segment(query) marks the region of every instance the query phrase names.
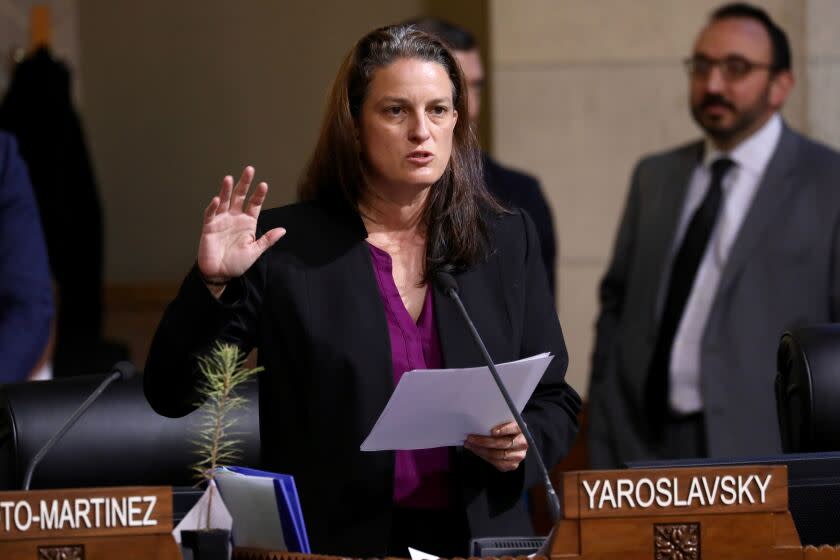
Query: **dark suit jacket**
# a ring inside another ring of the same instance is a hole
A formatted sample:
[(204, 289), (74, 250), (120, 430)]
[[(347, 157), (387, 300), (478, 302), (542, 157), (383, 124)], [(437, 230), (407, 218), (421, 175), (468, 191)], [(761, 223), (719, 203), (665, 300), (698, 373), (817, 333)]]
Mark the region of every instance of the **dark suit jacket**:
[(114, 363), (113, 358), (126, 359), (118, 353), (99, 356), (102, 335), (104, 259), (103, 219), (100, 198), (81, 122), (72, 104), (70, 71), (63, 63), (55, 59), (44, 47), (33, 53), (15, 67), (12, 79), (0, 105), (0, 127), (17, 136), (21, 154), (28, 167), (42, 223), (51, 269), (58, 292), (53, 373), (57, 377), (87, 374), (96, 371), (104, 371)]
[[(387, 325), (366, 242), (366, 232), (357, 213), (308, 202), (263, 212), (260, 230), (283, 225), (289, 232), (251, 268), (241, 282), (229, 286), (220, 303), (211, 297), (194, 268), (186, 279), (176, 300), (168, 307), (154, 339), (146, 368), (145, 389), (152, 406), (164, 415), (182, 415), (194, 408), (194, 356), (206, 352), (216, 338), (230, 339), (245, 348), (258, 347), (258, 361), (266, 368), (260, 379), (261, 445), (265, 467), (295, 475), (314, 551), (353, 556), (382, 556), (386, 552), (392, 505), (394, 452), (362, 453), (359, 448), (393, 392), (393, 378)], [(464, 302), (495, 361), (503, 362), (550, 350), (555, 357), (524, 414), (547, 463), (552, 466), (567, 452), (575, 434), (579, 398), (564, 380), (568, 354), (542, 269), (533, 223), (519, 213), (490, 219), (496, 249), (486, 262), (456, 276)], [(453, 462), (473, 536), (529, 533), (529, 520), (519, 501), (523, 488), (538, 480), (529, 460), (513, 473), (502, 473), (460, 448), (453, 450)], [(435, 316), (446, 367), (480, 366), (483, 361), (452, 301), (435, 287)]]
[(557, 248), (556, 240), (551, 211), (543, 194), (539, 182), (532, 176), (503, 166), (485, 153), (483, 157), (483, 163), (486, 182), (488, 190), (501, 202), (507, 207), (525, 210), (534, 222), (539, 240), (541, 256), (548, 278), (551, 295), (556, 295), (555, 267)]
[(53, 313), (52, 285), (47, 252), (36, 203), (26, 166), (19, 153), (15, 138), (0, 131), (0, 383), (23, 380), (35, 366), (47, 345)]
[[(700, 366), (708, 451), (714, 457), (781, 453), (774, 390), (777, 345), (784, 330), (802, 325), (838, 321), (840, 312), (840, 154), (785, 128), (724, 266), (703, 335)], [(590, 455), (594, 467), (615, 466), (627, 461), (657, 457), (657, 450), (644, 423), (644, 387), (659, 325), (657, 300), (691, 174), (703, 156), (703, 146), (700, 142), (643, 159), (636, 167), (611, 262), (600, 288), (601, 311), (598, 320), (590, 389)]]

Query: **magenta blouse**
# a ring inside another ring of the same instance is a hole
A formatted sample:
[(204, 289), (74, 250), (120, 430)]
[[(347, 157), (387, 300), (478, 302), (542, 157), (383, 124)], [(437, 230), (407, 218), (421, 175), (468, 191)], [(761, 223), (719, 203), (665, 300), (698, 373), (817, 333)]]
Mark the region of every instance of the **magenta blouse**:
[[(432, 289), (427, 290), (422, 310), (416, 324), (405, 307), (393, 279), (391, 258), (387, 252), (368, 243), (378, 286), (383, 303), (389, 332), (394, 382), (395, 386), (405, 372), (417, 369), (442, 368), (442, 352), (434, 319)], [(452, 502), (452, 485), (448, 447), (420, 450), (395, 452), (394, 490), (393, 497), (395, 504), (403, 507), (428, 509), (435, 508), (446, 508)]]

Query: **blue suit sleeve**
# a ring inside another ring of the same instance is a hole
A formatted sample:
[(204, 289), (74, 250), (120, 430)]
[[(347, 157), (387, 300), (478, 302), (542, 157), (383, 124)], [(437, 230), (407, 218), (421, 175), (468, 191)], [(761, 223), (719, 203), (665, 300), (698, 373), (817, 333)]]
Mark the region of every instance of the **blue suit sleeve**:
[(27, 169), (18, 152), (16, 141), (10, 136), (0, 134), (0, 383), (24, 379), (40, 358), (48, 341), (53, 310), (52, 287), (47, 252), (39, 215)]

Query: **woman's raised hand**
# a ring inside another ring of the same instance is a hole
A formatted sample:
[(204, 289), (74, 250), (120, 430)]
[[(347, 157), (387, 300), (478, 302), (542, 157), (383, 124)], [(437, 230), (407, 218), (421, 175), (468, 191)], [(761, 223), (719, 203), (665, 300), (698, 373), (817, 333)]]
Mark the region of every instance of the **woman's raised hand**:
[(259, 183), (246, 203), (249, 188), (254, 176), (254, 167), (247, 166), (234, 187), (232, 176), (226, 176), (223, 181), (219, 195), (214, 197), (206, 208), (199, 246), (197, 263), (201, 273), (207, 283), (213, 285), (222, 285), (226, 282), (242, 275), (249, 269), (261, 254), (270, 247), (286, 233), (285, 228), (275, 228), (268, 231), (257, 240), (256, 235), (257, 220), (269, 186), (264, 182)]

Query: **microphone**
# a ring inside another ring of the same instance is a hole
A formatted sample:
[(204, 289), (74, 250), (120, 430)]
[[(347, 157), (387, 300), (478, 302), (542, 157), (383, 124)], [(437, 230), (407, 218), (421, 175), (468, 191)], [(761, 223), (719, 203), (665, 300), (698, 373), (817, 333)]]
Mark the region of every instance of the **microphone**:
[(443, 292), (454, 300), (477, 345), (480, 350), (497, 386), (503, 397), (518, 426), (525, 437), (530, 449), (534, 450), (536, 460), (545, 483), (552, 521), (555, 525), (559, 521), (561, 508), (559, 500), (551, 481), (548, 471), (544, 463), (531, 433), (503, 383), (491, 358), (484, 344), (458, 294), (458, 283), (450, 273), (443, 271), (436, 271), (435, 276), (436, 283)]
[(112, 366), (112, 372), (99, 384), (95, 390), (62, 425), (60, 429), (45, 443), (31, 460), (26, 470), (22, 487), (24, 491), (29, 490), (33, 472), (37, 465), (50, 450), (76, 422), (82, 415), (99, 397), (110, 384), (118, 379), (127, 380), (133, 377), (137, 371), (134, 365), (126, 361), (121, 361)]

